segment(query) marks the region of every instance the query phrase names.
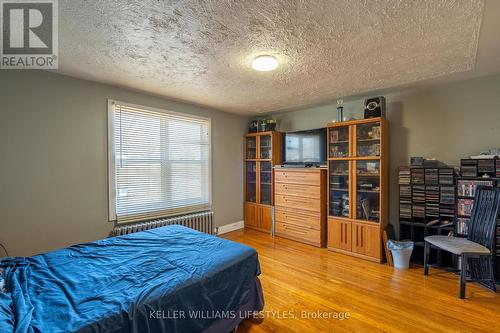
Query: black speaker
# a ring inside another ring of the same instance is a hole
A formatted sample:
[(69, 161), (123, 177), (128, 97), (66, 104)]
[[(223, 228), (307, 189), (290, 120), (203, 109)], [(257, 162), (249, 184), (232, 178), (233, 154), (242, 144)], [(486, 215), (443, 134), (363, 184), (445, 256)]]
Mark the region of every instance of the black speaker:
[(385, 117), (385, 97), (381, 96), (377, 97), (375, 97), (366, 99), (365, 102), (364, 118), (366, 119), (370, 118), (381, 117)]

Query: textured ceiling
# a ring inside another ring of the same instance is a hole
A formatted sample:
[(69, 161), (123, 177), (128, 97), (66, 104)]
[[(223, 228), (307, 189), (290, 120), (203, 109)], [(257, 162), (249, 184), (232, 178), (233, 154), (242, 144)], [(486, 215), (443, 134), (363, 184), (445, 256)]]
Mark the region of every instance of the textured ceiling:
[[(483, 8), (483, 0), (260, 0), (232, 1), (226, 0), (144, 1), (94, 0), (84, 1), (60, 0), (60, 73), (133, 88), (227, 111), (241, 113), (269, 112), (325, 103), (337, 98), (410, 83), (458, 72), (474, 69)], [(272, 54), (280, 60), (280, 67), (272, 72), (257, 72), (251, 69), (251, 60), (259, 54)]]

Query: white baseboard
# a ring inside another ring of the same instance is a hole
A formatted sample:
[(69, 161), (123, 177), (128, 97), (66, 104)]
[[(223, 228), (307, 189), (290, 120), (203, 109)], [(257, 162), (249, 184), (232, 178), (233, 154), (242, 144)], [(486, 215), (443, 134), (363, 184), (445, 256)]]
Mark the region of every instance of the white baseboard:
[(219, 235), (245, 228), (244, 227), (244, 220), (222, 226), (216, 227), (216, 234)]

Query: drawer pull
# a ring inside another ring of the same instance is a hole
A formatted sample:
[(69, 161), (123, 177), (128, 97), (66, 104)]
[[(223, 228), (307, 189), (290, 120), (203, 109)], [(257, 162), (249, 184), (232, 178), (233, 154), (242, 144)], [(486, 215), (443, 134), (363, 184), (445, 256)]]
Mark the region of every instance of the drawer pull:
[(288, 225), (284, 225), (284, 227), (285, 229), (290, 231), (295, 232), (306, 234), (307, 232), (307, 230), (302, 230), (304, 229), (292, 227)]

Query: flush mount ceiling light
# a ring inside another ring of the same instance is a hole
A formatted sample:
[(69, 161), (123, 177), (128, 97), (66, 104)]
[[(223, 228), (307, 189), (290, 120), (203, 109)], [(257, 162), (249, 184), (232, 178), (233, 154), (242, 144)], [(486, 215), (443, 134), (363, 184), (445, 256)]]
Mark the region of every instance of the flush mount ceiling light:
[(253, 59), (252, 64), (252, 68), (258, 71), (271, 71), (277, 68), (278, 66), (278, 61), (275, 57), (268, 55), (262, 55)]

